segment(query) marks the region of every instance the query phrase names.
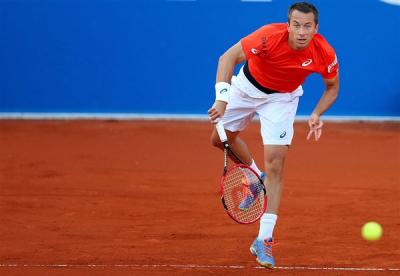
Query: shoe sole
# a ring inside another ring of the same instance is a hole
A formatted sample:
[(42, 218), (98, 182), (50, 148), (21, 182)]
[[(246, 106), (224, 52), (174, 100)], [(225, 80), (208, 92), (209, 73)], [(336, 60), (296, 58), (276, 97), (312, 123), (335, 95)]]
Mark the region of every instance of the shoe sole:
[(260, 262), (258, 258), (256, 258), (256, 260), (261, 266), (269, 269), (273, 269), (274, 267), (272, 264), (268, 263), (264, 263)]

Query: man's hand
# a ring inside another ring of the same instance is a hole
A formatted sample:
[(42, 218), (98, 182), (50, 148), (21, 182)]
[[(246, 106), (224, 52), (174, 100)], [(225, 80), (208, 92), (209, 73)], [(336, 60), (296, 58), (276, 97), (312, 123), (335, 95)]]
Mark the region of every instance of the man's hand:
[(311, 137), (313, 133), (316, 141), (318, 141), (322, 134), (322, 129), (323, 123), (321, 119), (320, 121), (320, 116), (314, 113), (312, 113), (308, 122), (310, 130), (309, 131), (307, 136), (307, 140), (309, 140)]
[(212, 123), (216, 123), (218, 118), (221, 118), (224, 114), (226, 109), (227, 103), (222, 101), (215, 101), (213, 105), (208, 111), (209, 118)]

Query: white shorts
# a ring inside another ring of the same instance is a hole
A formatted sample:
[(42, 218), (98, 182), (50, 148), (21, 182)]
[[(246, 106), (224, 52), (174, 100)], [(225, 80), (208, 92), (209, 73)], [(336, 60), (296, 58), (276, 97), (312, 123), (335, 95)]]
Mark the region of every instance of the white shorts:
[(279, 93), (267, 94), (259, 90), (251, 83), (248, 80), (244, 74), (242, 68), (237, 76), (232, 78), (232, 83), (230, 93), (230, 100), (222, 120), (225, 128), (231, 132), (242, 131), (254, 117), (257, 113), (260, 119), (262, 140), (264, 145), (290, 145), (294, 134), (294, 130), (293, 125), (298, 105), (299, 97), (304, 93), (301, 85), (291, 93)]

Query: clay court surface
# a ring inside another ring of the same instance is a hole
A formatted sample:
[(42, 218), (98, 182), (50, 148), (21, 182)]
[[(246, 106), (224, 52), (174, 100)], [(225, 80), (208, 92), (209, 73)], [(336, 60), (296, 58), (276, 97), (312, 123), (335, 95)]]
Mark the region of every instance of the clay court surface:
[[(400, 123), (326, 123), (321, 142), (306, 141), (307, 126), (305, 122), (295, 123), (296, 133), (286, 164), (285, 187), (275, 238), (278, 244), (273, 248), (278, 268), (273, 271), (260, 268), (249, 251), (249, 245), (258, 232), (258, 223), (248, 226), (238, 225), (225, 214), (219, 200), (219, 183), (223, 162), (223, 154), (209, 145), (211, 126), (208, 122), (186, 121), (56, 121), (0, 120), (0, 275), (267, 275), (400, 275)], [(383, 238), (377, 242), (365, 242), (360, 235), (360, 228), (364, 222), (377, 220), (384, 228)], [(260, 165), (262, 161), (262, 146), (258, 131), (258, 123), (254, 121), (243, 135)]]

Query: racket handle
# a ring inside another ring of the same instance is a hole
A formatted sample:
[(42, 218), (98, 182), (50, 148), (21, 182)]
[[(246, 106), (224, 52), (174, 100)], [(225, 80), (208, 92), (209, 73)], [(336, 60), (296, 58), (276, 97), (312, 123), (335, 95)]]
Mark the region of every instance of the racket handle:
[(226, 142), (228, 141), (226, 133), (224, 127), (223, 123), (220, 121), (218, 121), (216, 125), (215, 124), (217, 132), (222, 143)]

